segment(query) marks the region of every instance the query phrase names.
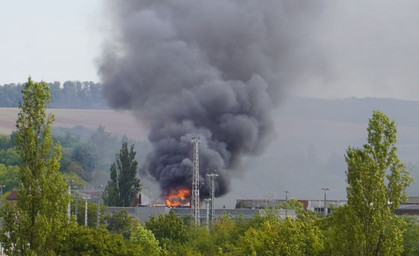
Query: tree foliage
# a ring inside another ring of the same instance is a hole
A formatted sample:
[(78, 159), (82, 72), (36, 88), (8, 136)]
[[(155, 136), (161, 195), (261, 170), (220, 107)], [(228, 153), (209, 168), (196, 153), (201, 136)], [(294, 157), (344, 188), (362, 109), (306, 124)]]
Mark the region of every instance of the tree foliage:
[(58, 255), (66, 256), (81, 255), (109, 255), (122, 256), (141, 255), (130, 251), (129, 251), (120, 234), (111, 234), (104, 228), (96, 229), (74, 224), (70, 224), (65, 237), (60, 242), (60, 246), (57, 252)]
[(17, 188), (19, 184), (19, 167), (15, 166), (6, 166), (2, 164), (0, 164), (0, 184), (5, 186), (2, 190), (3, 193), (10, 191)]
[[(62, 85), (58, 82), (50, 83), (46, 84), (49, 88), (51, 99), (50, 107), (55, 108), (67, 108), (100, 109), (107, 108), (106, 102), (102, 94), (102, 85), (93, 82), (67, 81)], [(18, 104), (21, 99), (21, 91), (25, 86), (22, 84), (7, 84), (0, 86), (0, 96), (2, 100), (0, 103), (0, 107), (18, 107)]]
[[(74, 219), (75, 217), (79, 225), (85, 225), (85, 221), (86, 215), (85, 216), (86, 203), (87, 201), (87, 226), (92, 228), (96, 228), (97, 226), (97, 219), (98, 215), (97, 213), (98, 207), (97, 203), (94, 203), (80, 198), (80, 195), (77, 194), (71, 203), (71, 213)], [(105, 217), (106, 206), (102, 204), (101, 203), (100, 210), (100, 222), (99, 220), (100, 225), (105, 224), (106, 216)]]
[(381, 112), (375, 111), (369, 121), (368, 132), (368, 143), (361, 148), (349, 147), (345, 158), (348, 165), (347, 176), (348, 185), (347, 190), (348, 203), (333, 214), (332, 224), (333, 228), (331, 246), (333, 255), (400, 255), (402, 251), (402, 231), (403, 221), (394, 214), (400, 203), (407, 199), (405, 188), (410, 184), (411, 180), (408, 172), (397, 156), (396, 137), (396, 124)]
[(184, 224), (182, 219), (180, 219), (172, 210), (169, 214), (165, 215), (161, 215), (157, 218), (154, 216), (151, 217), (149, 221), (145, 223), (145, 227), (153, 232), (154, 235), (159, 242), (163, 246), (173, 243), (185, 244), (188, 240), (188, 227)]
[(406, 223), (404, 235), (403, 233), (403, 247), (404, 249), (403, 256), (414, 256), (419, 255), (419, 226), (418, 219), (415, 217), (405, 217), (404, 219)]
[(159, 243), (152, 232), (151, 231), (146, 229), (142, 226), (138, 224), (130, 237), (130, 238), (129, 242), (131, 246), (135, 246), (135, 251), (136, 251), (141, 255), (158, 256), (162, 255), (162, 249), (159, 245)]
[(116, 162), (111, 165), (110, 172), (110, 180), (107, 185), (105, 189), (104, 198), (105, 204), (109, 206), (120, 206), (125, 207), (132, 206), (134, 198), (136, 193), (140, 191), (140, 180), (136, 177), (138, 165), (138, 161), (135, 158), (136, 153), (134, 150), (134, 145), (131, 145), (130, 150), (128, 150), (128, 143), (123, 141), (121, 150), (116, 156)]
[(22, 161), (19, 172), (20, 184), (18, 191), (18, 201), (16, 207), (12, 206), (5, 207), (3, 212), (4, 220), (4, 232), (1, 236), (2, 244), (5, 248), (8, 255), (52, 255), (58, 244), (54, 241), (58, 241), (68, 220), (66, 211), (69, 200), (66, 185), (59, 171), (59, 162), (61, 157), (60, 144), (53, 145), (51, 134), (51, 127), (55, 116), (45, 114), (50, 99), (48, 86), (44, 82), (36, 83), (29, 78), (22, 90), (24, 100), (19, 104), (20, 110), (16, 124), (16, 139), (17, 149)]
[(112, 233), (116, 233), (121, 234), (124, 238), (125, 239), (129, 239), (132, 232), (136, 229), (139, 224), (139, 220), (129, 215), (127, 210), (125, 209), (124, 209), (120, 211), (114, 211), (112, 215), (106, 218), (107, 225), (107, 229)]
[(268, 220), (263, 223), (262, 227), (258, 229), (252, 228), (246, 231), (244, 235), (239, 238), (238, 247), (234, 255), (272, 255), (295, 256), (318, 255), (323, 248), (321, 233), (317, 226), (315, 226), (313, 221), (304, 221), (297, 219), (286, 218), (285, 220), (275, 220), (277, 221)]

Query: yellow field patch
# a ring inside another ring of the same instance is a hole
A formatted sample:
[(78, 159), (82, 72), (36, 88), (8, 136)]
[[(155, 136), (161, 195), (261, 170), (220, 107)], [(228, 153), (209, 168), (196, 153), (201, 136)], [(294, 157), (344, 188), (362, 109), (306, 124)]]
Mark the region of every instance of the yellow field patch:
[[(134, 116), (128, 112), (119, 112), (112, 110), (97, 110), (75, 109), (49, 109), (48, 112), (54, 114), (56, 119), (53, 125), (55, 127), (64, 127), (69, 128), (80, 125), (90, 129), (97, 129), (100, 125), (104, 126), (106, 131), (114, 133), (124, 134), (131, 138), (147, 138), (147, 128), (140, 121), (136, 120)], [(0, 108), (0, 134), (7, 135), (11, 133), (15, 129), (15, 125), (19, 109), (17, 108)]]

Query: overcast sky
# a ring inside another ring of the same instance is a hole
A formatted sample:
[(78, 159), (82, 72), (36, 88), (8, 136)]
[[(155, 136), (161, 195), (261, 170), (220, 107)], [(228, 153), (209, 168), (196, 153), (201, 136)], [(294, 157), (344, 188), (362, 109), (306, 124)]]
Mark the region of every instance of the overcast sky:
[(54, 81), (79, 80), (87, 80), (98, 81), (96, 72), (95, 59), (98, 55), (101, 42), (100, 30), (102, 15), (102, 0), (41, 0), (37, 1), (25, 0), (8, 1), (0, 0), (0, 84), (24, 82), (30, 74), (36, 80)]
[[(292, 83), (292, 93), (297, 95), (326, 98), (365, 97), (387, 97), (419, 100), (419, 47), (419, 14), (419, 1), (412, 0), (398, 1), (383, 0), (365, 1), (352, 1), (316, 1), (318, 14), (309, 19), (301, 18), (301, 22), (306, 23), (307, 35), (305, 45), (301, 50), (299, 58), (313, 63), (313, 69), (304, 70)], [(103, 0), (41, 0), (37, 1), (25, 0), (6, 1), (0, 0), (0, 84), (22, 82), (30, 75), (36, 80), (54, 81), (79, 80), (87, 80), (98, 81), (96, 60), (100, 53), (105, 16)]]

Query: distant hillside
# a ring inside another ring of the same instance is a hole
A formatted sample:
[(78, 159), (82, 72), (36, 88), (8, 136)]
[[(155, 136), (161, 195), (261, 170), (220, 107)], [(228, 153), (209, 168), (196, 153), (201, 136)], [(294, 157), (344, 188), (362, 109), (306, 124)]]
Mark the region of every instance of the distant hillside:
[(367, 142), (367, 124), (373, 110), (380, 110), (396, 121), (398, 129), (398, 155), (410, 171), (415, 181), (408, 190), (411, 195), (419, 195), (419, 102), (393, 99), (366, 98), (362, 99), (353, 98), (333, 100), (293, 97), (285, 99), (274, 113), (274, 119), (276, 127), (276, 138), (272, 140), (267, 150), (259, 156), (246, 158), (242, 168), (247, 170), (244, 174), (238, 171), (233, 181), (231, 193), (219, 202), (220, 206), (224, 204), (233, 204), (235, 198), (284, 198), (284, 191), (290, 191), (288, 196), (300, 199), (321, 199), (323, 196), (321, 187), (329, 187), (328, 196), (332, 199), (344, 199), (346, 195), (346, 165), (344, 158), (348, 146), (361, 146)]
[(379, 110), (385, 113), (399, 125), (419, 126), (419, 101), (413, 101), (393, 99), (373, 98), (353, 98), (332, 100), (328, 99), (321, 99), (294, 97), (287, 99), (285, 104), (280, 107), (277, 112), (279, 116), (297, 117), (321, 120), (325, 120), (343, 122), (364, 123), (370, 117), (373, 110)]
[[(217, 199), (216, 204), (220, 207), (226, 205), (234, 207), (236, 198), (283, 198), (285, 189), (290, 191), (289, 196), (301, 199), (322, 199), (321, 187), (329, 187), (328, 196), (332, 199), (344, 199), (346, 195), (346, 185), (345, 178), (346, 165), (344, 157), (348, 145), (360, 146), (366, 142), (367, 135), (366, 127), (373, 110), (380, 110), (396, 121), (398, 129), (398, 152), (401, 159), (407, 166), (415, 180), (409, 189), (411, 195), (419, 196), (419, 102), (402, 100), (369, 98), (361, 99), (328, 100), (294, 97), (290, 97), (274, 111), (274, 118), (276, 129), (276, 136), (265, 151), (259, 156), (245, 158), (241, 168), (232, 174), (232, 190), (223, 198)], [(146, 126), (135, 119), (130, 113), (107, 110), (50, 109), (56, 116), (55, 127), (73, 127), (79, 125), (94, 129), (101, 125), (105, 126), (106, 130), (113, 133), (125, 134), (133, 138), (146, 138), (148, 133)], [(14, 108), (0, 108), (0, 133), (9, 134), (15, 127), (18, 109)]]

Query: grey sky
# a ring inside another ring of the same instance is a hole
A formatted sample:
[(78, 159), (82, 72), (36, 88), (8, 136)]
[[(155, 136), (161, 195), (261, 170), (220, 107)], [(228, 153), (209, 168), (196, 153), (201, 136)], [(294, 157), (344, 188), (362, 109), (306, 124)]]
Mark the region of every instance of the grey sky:
[[(301, 17), (300, 22), (305, 23), (306, 33), (306, 48), (301, 48), (297, 58), (313, 63), (313, 69), (301, 71), (292, 83), (291, 93), (299, 95), (325, 98), (363, 97), (369, 96), (414, 99), (419, 100), (419, 73), (417, 69), (419, 65), (419, 14), (419, 2), (414, 0), (396, 1), (385, 0), (363, 1), (326, 1), (313, 2), (320, 10), (316, 17)], [(47, 81), (84, 80), (98, 81), (95, 59), (98, 57), (104, 23), (103, 0), (45, 0), (35, 1), (25, 0), (9, 1), (1, 0), (0, 5), (0, 84), (25, 81), (28, 75), (32, 75), (34, 79)]]
[(98, 55), (100, 43), (100, 23), (102, 11), (102, 0), (42, 0), (38, 1), (24, 0), (9, 1), (0, 0), (0, 84), (24, 82), (30, 74), (36, 80), (54, 81), (79, 80), (90, 80), (97, 81), (96, 68), (93, 60)]
[(410, 0), (404, 1), (325, 1), (323, 12), (320, 19), (314, 22), (313, 29), (313, 43), (318, 45), (325, 60), (326, 66), (323, 74), (319, 73), (308, 74), (300, 80), (303, 86), (299, 86), (296, 91), (301, 95), (310, 96), (339, 97), (358, 96), (393, 97), (398, 98), (419, 99), (419, 75), (417, 71), (419, 66), (419, 35), (418, 31), (419, 19), (417, 13), (419, 9), (419, 2)]

